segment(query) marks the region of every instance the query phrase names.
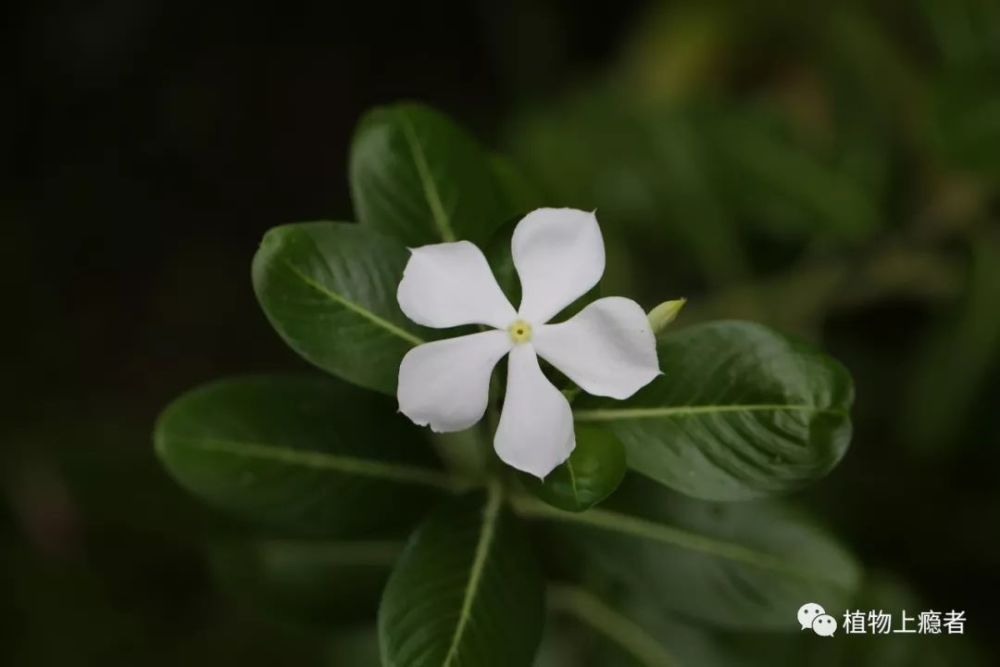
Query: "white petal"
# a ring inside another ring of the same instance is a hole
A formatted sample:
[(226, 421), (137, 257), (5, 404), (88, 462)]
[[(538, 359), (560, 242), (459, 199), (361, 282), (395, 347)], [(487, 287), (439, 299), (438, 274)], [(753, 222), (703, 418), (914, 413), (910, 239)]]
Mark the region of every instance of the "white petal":
[(497, 363), (510, 349), (512, 344), (507, 332), (494, 330), (423, 344), (412, 349), (404, 357), (400, 365), (397, 396), (400, 411), (420, 426), (430, 424), (432, 430), (439, 432), (459, 431), (471, 426), (481, 419), (487, 407), (490, 378)]
[(538, 354), (567, 376), (588, 394), (623, 399), (629, 397), (660, 374), (658, 363), (655, 338), (645, 312), (635, 301), (619, 297), (608, 297), (593, 302), (568, 321), (558, 324), (541, 326), (535, 329), (532, 342)]
[(594, 213), (566, 208), (542, 208), (529, 213), (518, 224), (513, 233), (512, 246), (513, 261), (521, 282), (523, 296), (518, 313), (520, 317), (535, 325), (543, 324), (594, 286), (600, 280), (605, 268), (604, 243)]
[(473, 244), (467, 241), (423, 246), (413, 249), (397, 291), (397, 299), (404, 314), (418, 324), (435, 328), (444, 328), (469, 324), (481, 324), (504, 330), (516, 317), (516, 313), (498, 285), (482, 252)]
[(509, 355), (506, 395), (494, 442), (497, 454), (508, 465), (541, 478), (568, 458), (575, 446), (572, 412), (567, 399), (542, 373), (535, 353), (530, 344), (514, 345)]

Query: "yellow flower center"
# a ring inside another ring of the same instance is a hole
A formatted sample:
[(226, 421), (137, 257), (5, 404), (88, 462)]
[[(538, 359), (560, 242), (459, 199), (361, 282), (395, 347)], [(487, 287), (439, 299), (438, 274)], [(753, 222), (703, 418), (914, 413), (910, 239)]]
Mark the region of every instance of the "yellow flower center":
[(516, 344), (527, 342), (531, 340), (532, 334), (532, 327), (528, 322), (518, 319), (511, 324), (507, 329), (512, 340)]

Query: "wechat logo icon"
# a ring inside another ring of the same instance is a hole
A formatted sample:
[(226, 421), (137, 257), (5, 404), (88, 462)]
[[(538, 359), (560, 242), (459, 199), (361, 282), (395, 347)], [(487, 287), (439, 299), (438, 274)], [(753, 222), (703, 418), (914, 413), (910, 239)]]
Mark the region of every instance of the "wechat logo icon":
[(824, 637), (832, 637), (836, 631), (837, 627), (837, 622), (833, 617), (827, 614), (822, 606), (816, 603), (810, 602), (800, 606), (797, 614), (797, 618), (802, 630), (810, 628), (818, 635)]

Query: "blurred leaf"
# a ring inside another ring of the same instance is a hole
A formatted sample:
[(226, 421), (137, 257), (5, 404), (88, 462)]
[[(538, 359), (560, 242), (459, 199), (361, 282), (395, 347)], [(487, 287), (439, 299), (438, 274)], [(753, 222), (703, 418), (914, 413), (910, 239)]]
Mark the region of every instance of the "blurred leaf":
[(429, 446), (395, 413), (392, 401), (324, 379), (261, 376), (217, 381), (186, 393), (168, 406), (157, 422), (154, 438), (160, 460), (181, 485), (210, 504), (289, 531), (314, 535), (344, 536), (367, 532), (384, 524), (400, 524), (415, 517), (439, 491), (453, 489), (451, 480), (436, 468)]
[(332, 627), (346, 623), (374, 621), (378, 598), (402, 546), (401, 542), (383, 541), (318, 541), (262, 540), (255, 542), (232, 542), (216, 544), (211, 551), (211, 563), (216, 577), (232, 595), (301, 623), (327, 631)]
[(377, 108), (367, 113), (359, 123), (352, 144), (350, 162), (351, 189), (357, 216), (362, 224), (393, 236), (409, 247), (463, 239), (480, 244), (488, 240), (496, 227), (512, 214), (504, 202), (491, 159), (471, 136), (445, 116), (423, 105), (406, 103)]
[(542, 481), (530, 475), (519, 474), (521, 481), (535, 496), (560, 509), (577, 512), (585, 510), (599, 503), (606, 498), (618, 487), (626, 472), (626, 464), (624, 448), (617, 438), (604, 429), (584, 426), (576, 428), (576, 446), (568, 460), (556, 468)]
[(930, 138), (947, 158), (962, 167), (976, 171), (995, 179), (1000, 177), (1000, 75), (982, 71), (962, 69), (948, 75), (938, 82), (932, 93), (930, 103)]
[(396, 298), (396, 290), (408, 257), (406, 249), (399, 243), (368, 228), (352, 224), (319, 222), (287, 225), (272, 229), (265, 235), (253, 262), (253, 281), (258, 300), (271, 323), (285, 341), (304, 358), (323, 369), (360, 386), (395, 395), (399, 364), (407, 351), (422, 342), (422, 330), (410, 322), (400, 311)]
[(913, 130), (912, 123), (914, 113), (922, 103), (925, 73), (908, 49), (893, 35), (894, 21), (877, 18), (878, 11), (869, 4), (831, 3), (823, 31), (824, 47), (821, 52), (826, 78), (830, 87), (830, 105), (836, 117), (839, 148), (864, 162), (879, 164), (878, 172), (885, 170), (887, 140)]
[(722, 283), (741, 276), (747, 265), (740, 240), (728, 211), (721, 205), (708, 159), (703, 108), (633, 108), (620, 86), (602, 86), (585, 95), (578, 96), (545, 112), (527, 116), (511, 127), (513, 150), (556, 202), (580, 208), (597, 209), (607, 241), (624, 234), (635, 243), (661, 242), (667, 233), (680, 252), (670, 258), (694, 262), (697, 270), (711, 282)]
[(1000, 53), (1000, 6), (993, 0), (920, 0), (919, 5), (923, 11), (926, 25), (944, 59), (951, 64), (967, 65), (989, 61), (995, 62)]
[(782, 506), (768, 503), (707, 503), (672, 495), (647, 492), (622, 500), (634, 512), (760, 554), (753, 562), (717, 558), (640, 538), (623, 538), (609, 533), (588, 540), (584, 548), (606, 574), (634, 594), (675, 613), (724, 627), (799, 632), (795, 614), (804, 601), (814, 600), (832, 609), (848, 606), (859, 582), (859, 569), (855, 560), (825, 533), (802, 516)]
[(981, 235), (974, 240), (972, 263), (966, 295), (956, 312), (947, 314), (930, 337), (921, 357), (914, 366), (912, 378), (905, 385), (903, 417), (898, 422), (905, 440), (926, 451), (946, 448), (957, 442), (963, 432), (963, 425), (975, 402), (980, 397), (984, 382), (1000, 357), (1000, 236)]
[[(643, 667), (673, 667), (679, 664), (674, 656), (670, 654), (656, 637), (652, 636), (641, 626), (616, 609), (610, 604), (583, 588), (573, 586), (558, 585), (549, 587), (548, 597), (550, 606), (554, 611), (571, 615), (586, 625), (590, 631), (602, 634), (624, 653), (621, 657)], [(601, 665), (620, 664), (619, 662), (609, 663), (605, 661)], [(578, 660), (572, 664), (580, 665)]]
[(796, 611), (806, 601), (813, 600), (831, 608), (846, 608), (859, 582), (859, 569), (854, 559), (828, 536), (798, 513), (772, 502), (740, 503), (711, 503), (685, 498), (639, 478), (630, 478), (603, 507), (576, 514), (520, 503), (516, 505), (523, 513), (572, 524), (570, 534), (591, 567), (590, 580), (602, 590), (624, 592), (628, 599), (642, 600), (661, 610), (726, 628), (779, 630), (797, 633)]
[[(990, 664), (971, 646), (967, 637), (893, 634), (880, 636), (844, 634), (842, 623), (832, 641), (827, 641), (809, 632), (795, 632), (781, 635), (770, 632), (736, 632), (699, 626), (696, 622), (660, 613), (652, 605), (626, 604), (625, 613), (671, 648), (677, 665), (696, 667), (702, 665), (717, 667), (771, 667), (775, 665), (800, 664), (812, 667), (836, 667), (847, 665), (862, 667), (947, 667), (953, 665), (973, 666)], [(880, 574), (865, 580), (851, 608), (865, 610), (883, 610), (894, 615), (894, 623), (899, 623), (899, 615), (905, 610), (911, 618), (920, 610), (929, 608), (918, 600), (901, 584)], [(840, 621), (846, 609), (825, 605), (826, 611)], [(632, 665), (629, 661), (611, 664)]]
[(379, 633), (383, 664), (405, 667), (449, 665), (474, 665), (478, 667), (517, 667), (531, 665), (541, 636), (544, 598), (543, 581), (529, 544), (515, 518), (503, 510), (500, 489), (491, 487), (489, 494), (462, 498), (442, 507), (418, 528), (401, 556), (387, 584), (379, 610)]
[(714, 77), (720, 73), (731, 54), (738, 32), (734, 29), (745, 25), (735, 13), (716, 2), (682, 3), (651, 3), (640, 21), (636, 21), (636, 31), (626, 43), (618, 75), (628, 82), (634, 90), (633, 95), (644, 103), (663, 103), (684, 96), (690, 96), (700, 88), (711, 86)]
[(718, 158), (716, 165), (720, 172), (724, 193), (747, 219), (775, 234), (822, 237), (854, 242), (872, 234), (881, 224), (879, 209), (867, 190), (852, 178), (793, 139), (779, 117), (762, 112), (742, 112), (728, 113), (719, 118), (713, 133)]
[(720, 321), (686, 328), (659, 338), (658, 351), (662, 375), (625, 402), (584, 396), (575, 406), (576, 421), (606, 424), (625, 444), (630, 468), (686, 494), (710, 500), (744, 500), (796, 489), (830, 471), (844, 455), (851, 435), (850, 407), (854, 396), (851, 377), (839, 363), (802, 343), (794, 342), (762, 326), (748, 322)]
[(493, 172), (500, 194), (503, 205), (503, 218), (515, 217), (519, 219), (525, 214), (535, 209), (545, 205), (545, 198), (534, 184), (530, 182), (513, 162), (504, 155), (496, 154), (491, 157), (491, 161)]
[(331, 638), (328, 656), (327, 667), (363, 667), (380, 665), (380, 660), (377, 630), (373, 627), (358, 628), (347, 632), (339, 632)]

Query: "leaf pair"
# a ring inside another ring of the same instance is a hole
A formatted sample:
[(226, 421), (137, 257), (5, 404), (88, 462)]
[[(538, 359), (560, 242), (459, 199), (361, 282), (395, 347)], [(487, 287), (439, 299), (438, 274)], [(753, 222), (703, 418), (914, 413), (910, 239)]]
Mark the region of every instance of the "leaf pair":
[[(413, 534), (393, 570), (380, 607), (380, 631), (387, 664), (411, 665), (450, 664), (528, 665), (540, 632), (544, 584), (523, 527), (501, 501), (499, 489), (456, 497), (464, 487), (441, 471), (425, 446), (391, 409), (389, 400), (326, 379), (249, 377), (215, 383), (182, 396), (163, 413), (156, 430), (157, 450), (167, 467), (186, 488), (210, 503), (289, 534), (336, 538), (336, 549), (292, 547), (272, 542), (256, 555), (249, 575), (278, 580), (261, 594), (283, 608), (295, 602), (309, 618), (329, 618), (333, 607), (296, 578), (298, 568), (318, 573), (340, 591), (347, 576), (377, 577), (393, 559), (385, 543), (369, 537), (396, 526), (403, 528), (439, 503)], [(795, 515), (765, 504), (711, 505), (667, 495), (647, 482), (643, 487), (634, 480), (615, 496), (611, 508), (567, 513), (523, 495), (511, 498), (514, 509), (526, 518), (567, 525), (584, 561), (630, 595), (656, 600), (661, 613), (678, 613), (728, 627), (775, 628), (794, 615), (787, 609), (812, 594), (837, 601), (849, 592), (857, 575), (852, 561), (821, 533)], [(378, 547), (380, 569), (363, 559)]]

